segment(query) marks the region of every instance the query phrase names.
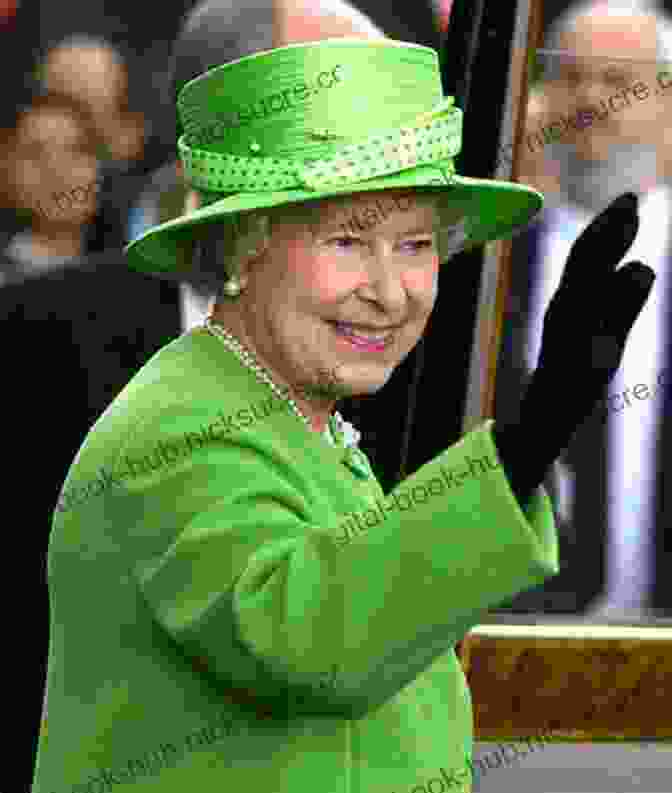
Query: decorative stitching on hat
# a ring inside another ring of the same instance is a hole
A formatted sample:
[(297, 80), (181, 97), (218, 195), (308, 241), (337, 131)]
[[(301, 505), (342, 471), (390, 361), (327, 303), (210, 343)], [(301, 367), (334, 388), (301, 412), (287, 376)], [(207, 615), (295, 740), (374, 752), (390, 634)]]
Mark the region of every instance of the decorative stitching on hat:
[(181, 136), (178, 145), (186, 172), (194, 187), (209, 190), (248, 190), (259, 191), (261, 187), (272, 190), (302, 187), (315, 190), (319, 188), (349, 181), (360, 181), (455, 157), (461, 147), (462, 111), (447, 104), (425, 123), (371, 136), (367, 140), (343, 146), (330, 156), (313, 160), (255, 156), (251, 158), (192, 148)]

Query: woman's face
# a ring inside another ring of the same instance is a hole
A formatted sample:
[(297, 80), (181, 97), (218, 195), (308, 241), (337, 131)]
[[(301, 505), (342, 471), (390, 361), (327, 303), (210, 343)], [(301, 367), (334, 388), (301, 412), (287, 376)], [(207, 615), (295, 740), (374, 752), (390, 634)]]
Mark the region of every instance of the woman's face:
[(291, 208), (280, 220), (273, 223), (267, 252), (249, 265), (245, 289), (239, 310), (244, 332), (264, 361), (289, 384), (304, 388), (325, 380), (324, 371), (329, 372), (341, 395), (371, 394), (379, 390), (420, 339), (437, 297), (439, 260), (434, 229), (436, 220), (432, 198), (394, 190), (320, 201), (309, 214), (305, 207)]

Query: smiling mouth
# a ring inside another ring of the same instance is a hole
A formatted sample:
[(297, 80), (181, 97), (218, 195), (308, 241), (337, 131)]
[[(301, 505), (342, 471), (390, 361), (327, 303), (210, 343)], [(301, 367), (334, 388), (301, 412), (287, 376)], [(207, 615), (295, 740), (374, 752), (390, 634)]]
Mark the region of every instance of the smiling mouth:
[(339, 335), (347, 338), (355, 345), (380, 349), (384, 349), (392, 343), (396, 332), (399, 328), (398, 326), (385, 329), (373, 328), (362, 325), (337, 321), (329, 321), (329, 323)]

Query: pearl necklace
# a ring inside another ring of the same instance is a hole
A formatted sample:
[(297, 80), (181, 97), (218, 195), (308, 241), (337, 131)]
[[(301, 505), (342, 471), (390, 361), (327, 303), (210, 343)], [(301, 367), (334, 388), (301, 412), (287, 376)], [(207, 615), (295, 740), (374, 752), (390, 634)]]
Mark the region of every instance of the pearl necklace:
[(258, 362), (254, 355), (241, 344), (227, 329), (216, 323), (209, 316), (205, 319), (204, 327), (221, 340), (228, 349), (232, 351), (245, 366), (253, 372), (259, 381), (269, 386), (274, 394), (279, 398), (287, 402), (295, 415), (306, 424), (310, 428), (310, 421), (299, 408), (294, 399), (290, 397), (288, 389), (277, 386), (268, 373)]
[[(289, 388), (279, 388), (269, 374), (258, 362), (254, 355), (248, 350), (227, 329), (216, 323), (208, 315), (202, 326), (222, 341), (225, 346), (249, 369), (253, 372), (259, 381), (269, 386), (275, 395), (288, 403), (294, 414), (310, 428), (310, 421), (301, 411), (295, 401), (289, 395)], [(349, 467), (361, 478), (368, 479), (371, 473), (368, 463), (357, 446), (362, 436), (350, 423), (345, 421), (338, 411), (335, 411), (327, 423), (323, 436), (328, 443), (333, 446), (342, 446), (345, 450), (344, 462)]]

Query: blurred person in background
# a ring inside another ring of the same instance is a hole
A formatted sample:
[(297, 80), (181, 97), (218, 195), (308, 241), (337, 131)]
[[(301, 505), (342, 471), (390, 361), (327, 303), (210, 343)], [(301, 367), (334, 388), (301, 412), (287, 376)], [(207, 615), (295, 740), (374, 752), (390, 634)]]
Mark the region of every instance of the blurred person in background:
[(15, 127), (5, 131), (0, 142), (0, 167), (3, 189), (3, 205), (16, 213), (18, 224), (24, 227), (4, 240), (0, 284), (40, 275), (53, 269), (77, 263), (86, 252), (86, 233), (97, 212), (98, 166), (95, 128), (84, 106), (68, 96), (58, 95), (40, 95), (18, 113)]
[[(12, 112), (6, 110), (0, 145), (0, 183), (2, 210), (0, 269), (0, 321), (4, 337), (14, 341), (5, 348), (5, 380), (0, 396), (0, 410), (6, 418), (2, 445), (8, 460), (4, 473), (7, 491), (23, 495), (20, 507), (22, 528), (13, 546), (13, 567), (30, 594), (19, 623), (9, 623), (17, 631), (28, 622), (39, 645), (50, 631), (45, 559), (51, 518), (66, 471), (90, 427), (138, 369), (162, 346), (181, 333), (177, 287), (129, 270), (122, 257), (122, 234), (115, 232), (116, 244), (105, 253), (95, 249), (96, 230), (107, 223), (98, 206), (101, 184), (98, 132), (86, 105), (69, 95), (46, 93), (27, 78), (26, 94)], [(13, 656), (12, 679), (25, 681), (21, 712), (13, 724), (18, 746), (24, 747), (22, 789), (28, 789), (33, 769), (46, 665), (43, 652), (27, 646), (27, 652)], [(65, 384), (61, 399), (49, 399), (58, 384)]]
[(129, 102), (129, 74), (128, 65), (119, 48), (104, 39), (83, 34), (74, 34), (47, 49), (39, 65), (38, 74), (45, 91), (68, 95), (88, 108), (98, 135), (100, 162), (99, 214), (89, 239), (90, 250), (101, 251), (111, 248), (121, 249), (127, 240), (128, 215), (131, 203), (145, 178), (145, 143), (150, 131), (143, 112), (131, 109)]
[[(29, 416), (32, 398), (43, 399), (43, 388), (28, 386), (36, 378), (34, 360), (44, 360), (44, 366), (58, 367), (59, 376), (73, 384), (74, 395), (59, 417), (58, 431), (52, 436), (48, 454), (54, 465), (45, 464), (45, 499), (37, 491), (31, 505), (40, 512), (46, 528), (56, 495), (56, 485), (85, 432), (138, 368), (163, 344), (181, 332), (177, 287), (129, 270), (124, 261), (120, 236), (116, 245), (102, 251), (92, 244), (97, 226), (106, 223), (98, 208), (101, 185), (99, 153), (101, 140), (88, 106), (71, 94), (41, 93), (43, 86), (35, 85), (33, 98), (17, 111), (15, 129), (6, 130), (0, 142), (4, 209), (14, 214), (17, 228), (5, 233), (1, 266), (0, 314), (6, 332), (23, 340), (11, 359), (10, 371), (23, 386), (20, 393), (12, 390), (3, 392), (6, 415)], [(151, 301), (152, 317), (146, 315), (147, 301)]]
[[(540, 220), (515, 241), (508, 312), (497, 380), (497, 416), (513, 410), (518, 389), (534, 368), (540, 348), (544, 309), (557, 286), (570, 245), (598, 210), (627, 189), (640, 195), (641, 228), (629, 254), (648, 262), (659, 275), (650, 298), (634, 326), (631, 341), (602, 409), (586, 420), (586, 428), (564, 451), (551, 491), (556, 490), (563, 564), (560, 576), (541, 588), (520, 594), (512, 603), (513, 610), (583, 612), (588, 619), (648, 619), (657, 611), (672, 611), (672, 592), (663, 593), (664, 545), (662, 533), (670, 520), (664, 517), (664, 492), (661, 478), (665, 452), (669, 461), (672, 446), (660, 444), (666, 417), (672, 416), (662, 393), (650, 399), (621, 394), (640, 383), (655, 388), (658, 370), (669, 366), (671, 299), (668, 289), (672, 267), (671, 196), (665, 173), (669, 159), (668, 131), (672, 121), (672, 25), (668, 16), (656, 4), (611, 1), (573, 5), (550, 26), (544, 43), (543, 82), (547, 118), (536, 128), (535, 170), (546, 169), (550, 179), (559, 177), (559, 190), (550, 190)], [(581, 389), (581, 383), (567, 383), (567, 389)]]
[[(26, 590), (21, 610), (8, 615), (7, 628), (12, 635), (21, 637), (21, 652), (9, 654), (9, 677), (21, 689), (21, 704), (12, 717), (13, 746), (12, 760), (18, 770), (10, 787), (28, 791), (32, 777), (46, 669), (43, 642), (49, 631), (46, 553), (50, 521), (64, 474), (91, 423), (152, 353), (180, 330), (175, 296), (170, 321), (170, 286), (132, 273), (120, 262), (122, 237), (114, 255), (93, 260), (91, 236), (101, 217), (97, 201), (100, 191), (98, 148), (89, 149), (94, 125), (87, 107), (73, 97), (46, 93), (35, 78), (41, 12), (36, 0), (21, 0), (16, 18), (1, 26), (5, 82), (0, 110), (0, 270), (0, 323), (5, 339), (5, 375), (0, 400), (3, 418), (4, 486), (15, 497), (20, 526), (12, 541), (12, 569)], [(156, 306), (148, 324), (145, 300)], [(53, 398), (57, 386), (64, 385), (61, 397)]]
[(46, 91), (50, 93), (69, 95), (88, 107), (99, 137), (104, 145), (104, 155), (100, 158), (125, 164), (142, 158), (145, 138), (145, 121), (142, 113), (130, 111), (128, 104), (128, 68), (118, 49), (104, 39), (78, 34), (67, 38), (48, 50), (40, 68), (41, 78)]

